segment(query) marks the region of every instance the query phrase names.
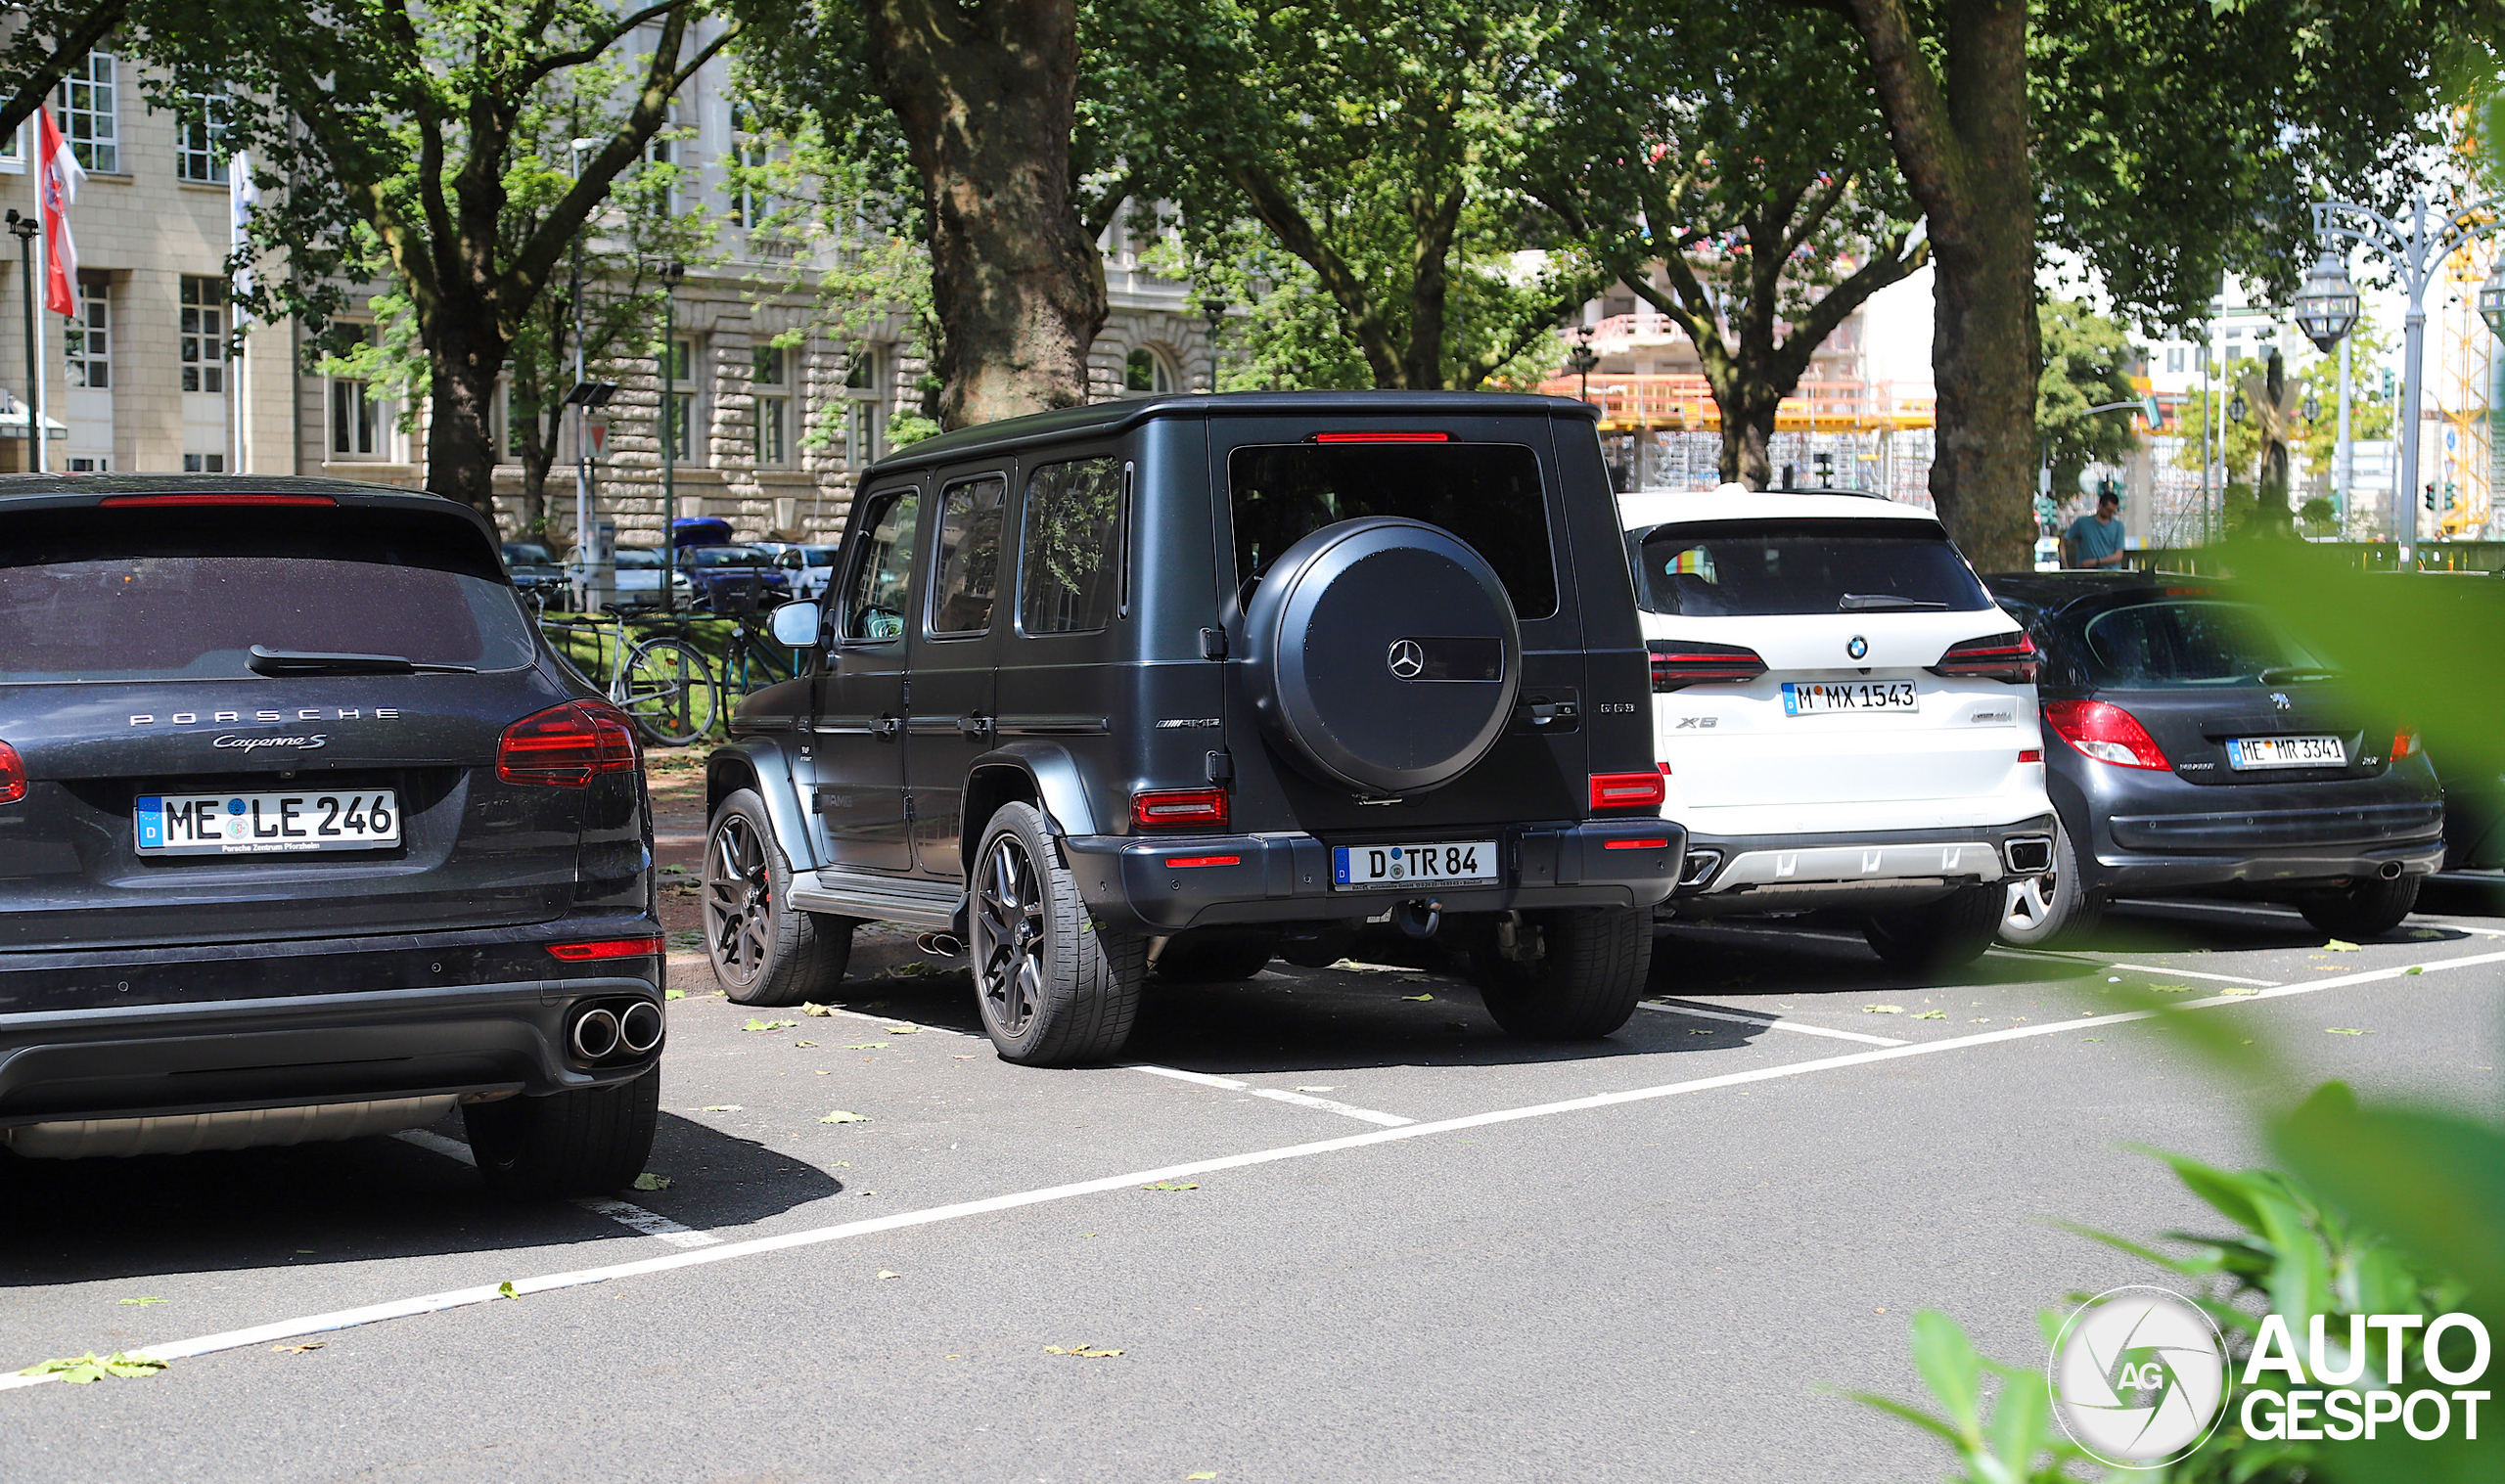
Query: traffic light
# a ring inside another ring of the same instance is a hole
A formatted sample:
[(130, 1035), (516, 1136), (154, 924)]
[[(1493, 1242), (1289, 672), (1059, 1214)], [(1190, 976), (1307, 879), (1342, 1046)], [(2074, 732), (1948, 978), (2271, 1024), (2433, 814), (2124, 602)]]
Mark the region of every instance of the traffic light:
[(2422, 501), (2425, 510), (2432, 513), (2437, 510), (2436, 485), (2432, 481), (2426, 485), (2423, 492)]

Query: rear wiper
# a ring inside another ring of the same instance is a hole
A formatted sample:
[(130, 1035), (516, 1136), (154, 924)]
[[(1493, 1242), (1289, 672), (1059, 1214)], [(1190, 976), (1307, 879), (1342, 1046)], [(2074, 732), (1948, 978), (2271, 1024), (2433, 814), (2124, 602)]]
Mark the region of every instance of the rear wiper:
[(2259, 672), (2258, 680), (2265, 684), (2281, 684), (2303, 680), (2328, 680), (2338, 678), (2340, 672), (2322, 667), (2302, 666), (2278, 666), (2265, 668)]
[(331, 652), (275, 650), (256, 644), (250, 651), (249, 668), (259, 674), (272, 677), (300, 675), (333, 674), (478, 673), (476, 666), (414, 661), (404, 656), (374, 653)]
[(1892, 610), (1897, 609), (1946, 609), (1948, 606), (1945, 602), (1923, 600), (1885, 594), (1867, 594), (1847, 593), (1841, 596), (1837, 605), (1838, 611)]

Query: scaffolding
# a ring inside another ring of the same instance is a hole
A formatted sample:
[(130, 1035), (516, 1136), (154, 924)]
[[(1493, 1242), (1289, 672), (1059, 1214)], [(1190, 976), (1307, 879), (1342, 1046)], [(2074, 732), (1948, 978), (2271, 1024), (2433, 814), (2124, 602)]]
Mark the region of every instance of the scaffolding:
[(2438, 494), (2435, 522), (2437, 535), (2446, 538), (2477, 537), (2484, 532), (2492, 505), (2494, 339), (2477, 311), (2478, 291), (2492, 267), (2494, 248), (2485, 238), (2472, 238), (2447, 257), (2445, 276), (2450, 292), (2441, 323), (2440, 367), (2435, 412), (2440, 437), (2435, 480)]

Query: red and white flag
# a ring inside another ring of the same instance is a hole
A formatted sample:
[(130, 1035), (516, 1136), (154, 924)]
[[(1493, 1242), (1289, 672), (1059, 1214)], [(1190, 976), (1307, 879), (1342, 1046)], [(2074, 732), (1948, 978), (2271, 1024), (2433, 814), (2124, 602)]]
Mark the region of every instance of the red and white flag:
[(75, 291), (77, 256), (68, 214), (85, 175), (46, 107), (38, 110), (38, 184), (41, 223), (46, 248), (45, 304), (52, 311), (66, 316), (77, 313)]

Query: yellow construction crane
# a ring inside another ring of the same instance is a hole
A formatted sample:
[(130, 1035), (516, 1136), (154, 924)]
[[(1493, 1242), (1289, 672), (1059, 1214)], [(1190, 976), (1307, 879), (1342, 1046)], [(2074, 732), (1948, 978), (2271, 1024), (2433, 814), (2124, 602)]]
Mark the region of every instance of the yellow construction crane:
[(2444, 537), (2476, 536), (2485, 529), (2492, 503), (2494, 337), (2477, 312), (2477, 295), (2492, 265), (2494, 247), (2484, 237), (2465, 241), (2446, 260), (2446, 279), (2451, 291), (2441, 322), (2440, 366), (2436, 410), (2442, 434), (2435, 473), (2437, 498), (2435, 515), (2437, 534)]

